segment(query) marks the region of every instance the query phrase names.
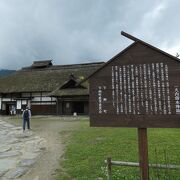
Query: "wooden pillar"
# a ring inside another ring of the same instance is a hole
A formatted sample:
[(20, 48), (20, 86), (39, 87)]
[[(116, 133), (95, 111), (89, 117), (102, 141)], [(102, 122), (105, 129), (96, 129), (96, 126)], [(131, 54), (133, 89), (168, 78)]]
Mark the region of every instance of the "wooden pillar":
[(57, 96), (56, 99), (56, 115), (59, 115), (59, 102)]
[(107, 180), (111, 180), (111, 168), (112, 164), (111, 163), (111, 158), (109, 156), (107, 159)]
[(149, 179), (149, 175), (148, 158), (148, 147), (147, 132), (147, 128), (138, 128), (138, 137), (139, 153), (139, 160), (141, 180), (147, 180)]

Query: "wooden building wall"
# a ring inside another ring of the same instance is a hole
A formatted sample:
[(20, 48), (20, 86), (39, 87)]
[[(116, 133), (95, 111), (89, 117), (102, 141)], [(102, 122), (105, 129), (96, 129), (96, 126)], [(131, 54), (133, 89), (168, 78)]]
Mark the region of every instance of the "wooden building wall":
[(77, 113), (77, 115), (88, 115), (89, 113), (89, 105), (88, 96), (79, 96), (75, 97), (77, 96), (73, 97), (68, 97), (62, 98), (58, 98), (57, 113), (59, 115), (73, 115), (73, 113)]
[(32, 115), (56, 115), (56, 104), (52, 105), (32, 105), (31, 108)]
[(3, 97), (0, 98), (0, 114), (9, 115), (11, 114), (11, 109), (12, 105), (15, 106), (15, 114), (22, 114), (22, 112), (26, 107), (27, 106), (31, 109), (32, 113), (32, 115), (71, 115), (75, 112), (79, 115), (88, 115), (89, 111), (89, 107), (88, 96), (79, 96), (60, 98), (59, 97), (58, 101), (56, 97), (46, 97), (46, 93), (41, 92), (37, 92), (35, 93), (20, 93), (12, 96), (12, 94), (7, 94)]

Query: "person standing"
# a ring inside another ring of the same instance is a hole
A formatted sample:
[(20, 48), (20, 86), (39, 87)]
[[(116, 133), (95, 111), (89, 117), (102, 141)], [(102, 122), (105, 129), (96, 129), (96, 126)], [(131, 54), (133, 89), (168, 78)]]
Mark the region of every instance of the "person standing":
[(23, 116), (22, 114), (23, 118), (23, 133), (25, 131), (26, 125), (27, 123), (27, 127), (29, 131), (30, 129), (30, 124), (31, 112), (29, 108), (28, 109), (28, 105), (24, 111), (23, 112)]

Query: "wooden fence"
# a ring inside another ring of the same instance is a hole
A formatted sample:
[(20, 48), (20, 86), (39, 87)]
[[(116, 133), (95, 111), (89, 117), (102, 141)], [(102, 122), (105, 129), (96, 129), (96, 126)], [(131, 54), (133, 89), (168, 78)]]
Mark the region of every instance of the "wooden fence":
[[(111, 180), (112, 172), (112, 168), (113, 164), (115, 166), (124, 166), (135, 167), (139, 167), (139, 163), (133, 162), (116, 161), (112, 161), (111, 158), (107, 158), (107, 160), (105, 160), (105, 162), (107, 165), (107, 180)], [(149, 167), (153, 168), (166, 169), (180, 169), (180, 165), (164, 164), (149, 164)]]

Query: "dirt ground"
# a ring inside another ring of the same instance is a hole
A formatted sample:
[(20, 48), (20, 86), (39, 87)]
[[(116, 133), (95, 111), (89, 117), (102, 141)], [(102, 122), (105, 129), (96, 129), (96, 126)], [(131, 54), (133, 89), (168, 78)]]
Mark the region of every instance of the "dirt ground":
[[(79, 119), (71, 117), (67, 117), (47, 116), (37, 116), (32, 118), (31, 123), (32, 132), (33, 130), (38, 135), (46, 139), (47, 143), (47, 147), (44, 151), (44, 152), (39, 159), (32, 169), (24, 176), (19, 179), (24, 180), (54, 180), (56, 177), (56, 170), (61, 167), (60, 166), (60, 159), (63, 155), (65, 146), (63, 142), (65, 140), (61, 138), (60, 132), (66, 130), (70, 131), (75, 128), (78, 127), (78, 123)], [(8, 122), (17, 125), (21, 126), (21, 117), (17, 118), (17, 117), (13, 119), (12, 117), (4, 117), (3, 119)]]

